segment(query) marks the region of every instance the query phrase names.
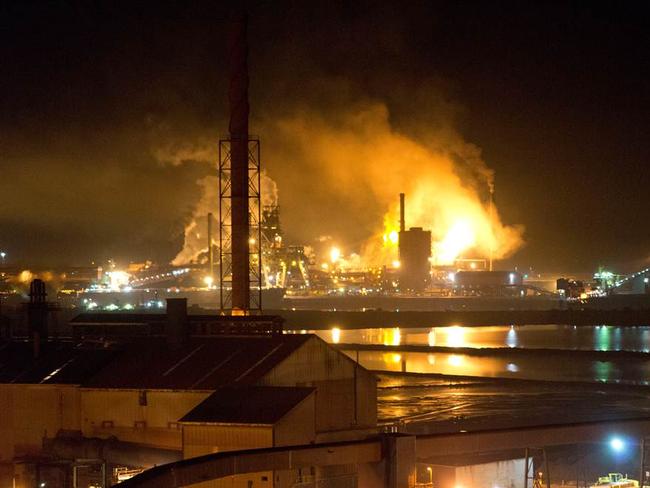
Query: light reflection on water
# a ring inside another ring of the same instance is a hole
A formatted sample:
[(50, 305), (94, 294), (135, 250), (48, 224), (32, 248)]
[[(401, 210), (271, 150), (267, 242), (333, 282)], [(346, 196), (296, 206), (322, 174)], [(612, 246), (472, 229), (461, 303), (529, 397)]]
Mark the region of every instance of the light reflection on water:
[[(561, 350), (650, 352), (650, 327), (577, 326), (547, 325), (527, 325), (529, 326), (445, 327), (421, 328), (386, 328), (347, 330), (335, 327), (330, 330), (311, 331), (330, 343), (345, 344), (384, 345), (388, 347), (407, 346), (470, 348), (505, 348)], [(638, 356), (630, 357), (601, 358), (584, 355), (577, 356), (568, 352), (556, 353), (473, 355), (435, 350), (429, 352), (393, 351), (358, 351), (359, 362), (369, 370), (485, 377), (497, 377), (560, 381), (589, 381), (644, 384), (650, 384), (650, 361)], [(349, 350), (344, 352), (355, 359), (358, 352)]]
[[(471, 356), (462, 354), (443, 353), (358, 351), (359, 364), (368, 369), (379, 371), (417, 373), (499, 378), (512, 378), (555, 381), (594, 381), (649, 385), (650, 371), (650, 361), (636, 360), (622, 362), (614, 361), (603, 361), (571, 357), (554, 357), (550, 362), (548, 357), (538, 355), (514, 358), (502, 357)], [(344, 351), (347, 355), (356, 360), (356, 352)]]
[(346, 330), (335, 327), (331, 330), (321, 330), (311, 331), (330, 343), (381, 344), (388, 346), (408, 345), (481, 348), (539, 348), (581, 350), (650, 352), (650, 327), (581, 326), (543, 325), (507, 326), (465, 327), (459, 326), (424, 328), (398, 328), (354, 329)]

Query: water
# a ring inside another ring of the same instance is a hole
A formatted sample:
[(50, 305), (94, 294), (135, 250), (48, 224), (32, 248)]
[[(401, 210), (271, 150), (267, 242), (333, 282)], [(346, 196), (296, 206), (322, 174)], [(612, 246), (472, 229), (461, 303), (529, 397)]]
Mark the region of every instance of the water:
[[(347, 346), (344, 352), (368, 369), (380, 371), (419, 373), (496, 378), (510, 378), (570, 382), (575, 381), (650, 385), (650, 356), (635, 354), (604, 357), (597, 352), (626, 351), (640, 353), (650, 353), (650, 327), (575, 326), (553, 325), (526, 325), (528, 326), (442, 327), (414, 329), (389, 328), (346, 330), (337, 329), (312, 331), (331, 344), (387, 345), (387, 351), (355, 351)], [(480, 355), (465, 354), (461, 351), (441, 351), (439, 347), (483, 349)], [(401, 346), (432, 347), (431, 352), (400, 351)], [(571, 351), (587, 351), (578, 354)]]
[[(417, 373), (498, 378), (508, 378), (565, 382), (570, 381), (615, 383), (637, 385), (650, 385), (650, 360), (637, 358), (620, 360), (604, 361), (588, 358), (576, 358), (568, 354), (549, 357), (542, 355), (520, 356), (516, 358), (498, 357), (480, 357), (462, 354), (441, 353), (359, 351), (358, 356), (359, 363), (366, 368), (377, 371)], [(343, 351), (351, 358), (357, 360), (357, 351)]]
[(541, 325), (526, 325), (524, 326), (504, 326), (464, 327), (460, 326), (424, 328), (420, 329), (388, 328), (345, 330), (336, 329), (311, 331), (329, 343), (354, 344), (412, 345), (429, 346), (480, 348), (500, 348), (545, 349), (597, 351), (621, 351), (650, 352), (650, 326), (634, 327)]

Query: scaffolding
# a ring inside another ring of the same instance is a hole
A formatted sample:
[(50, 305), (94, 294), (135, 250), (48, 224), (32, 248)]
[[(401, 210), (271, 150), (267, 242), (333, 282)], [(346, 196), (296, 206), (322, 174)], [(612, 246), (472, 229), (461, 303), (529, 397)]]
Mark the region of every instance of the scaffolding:
[[(258, 138), (248, 138), (248, 260), (249, 290), (248, 309), (242, 313), (251, 313), (260, 312), (262, 308), (262, 267), (261, 202), (260, 142)], [(220, 308), (223, 313), (233, 312), (232, 295), (233, 276), (232, 255), (232, 183), (231, 174), (232, 168), (231, 145), (232, 140), (228, 137), (219, 140), (219, 264)]]

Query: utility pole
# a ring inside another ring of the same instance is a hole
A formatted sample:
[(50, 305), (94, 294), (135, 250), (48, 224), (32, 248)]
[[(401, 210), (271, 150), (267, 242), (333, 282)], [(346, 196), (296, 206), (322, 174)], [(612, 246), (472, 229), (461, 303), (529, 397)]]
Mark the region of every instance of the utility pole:
[(489, 221), (491, 233), (490, 245), (489, 254), (489, 271), (493, 271), (494, 237), (494, 198), (494, 194), (495, 188), (494, 181), (493, 177), (488, 180), (489, 198)]

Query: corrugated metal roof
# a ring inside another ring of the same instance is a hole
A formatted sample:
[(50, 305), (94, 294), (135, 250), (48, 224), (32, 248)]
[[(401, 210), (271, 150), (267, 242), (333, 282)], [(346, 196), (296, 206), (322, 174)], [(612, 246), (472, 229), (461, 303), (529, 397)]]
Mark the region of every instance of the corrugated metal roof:
[(74, 317), (69, 323), (74, 324), (137, 324), (157, 322), (164, 322), (167, 314), (161, 313), (145, 313), (99, 312), (97, 313), (82, 313)]
[[(82, 313), (74, 317), (69, 323), (73, 325), (86, 324), (134, 324), (161, 323), (166, 320), (166, 313), (133, 313), (111, 312), (97, 312), (95, 313)], [(228, 316), (212, 314), (205, 314), (201, 315), (187, 314), (188, 323), (222, 322), (243, 323), (269, 322), (284, 321), (280, 316), (267, 315)]]
[(241, 337), (219, 336), (189, 339), (181, 348), (170, 348), (162, 338), (150, 338), (126, 344), (123, 352), (97, 374), (86, 382), (84, 386), (102, 388), (175, 389), (214, 389), (229, 385), (243, 386), (251, 384), (278, 364), (313, 336), (307, 335), (278, 335)]
[(316, 390), (314, 388), (249, 386), (245, 388), (220, 388), (193, 409), (182, 418), (180, 422), (219, 423), (268, 424), (274, 424), (287, 414), (291, 410)]
[(6, 342), (0, 345), (0, 383), (14, 383), (79, 384), (86, 381), (112, 360), (119, 353), (114, 349), (92, 348), (79, 347), (71, 343), (61, 342), (42, 343), (39, 358), (34, 358), (32, 343), (26, 342)]

